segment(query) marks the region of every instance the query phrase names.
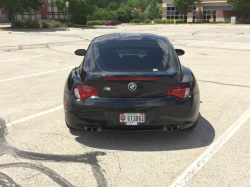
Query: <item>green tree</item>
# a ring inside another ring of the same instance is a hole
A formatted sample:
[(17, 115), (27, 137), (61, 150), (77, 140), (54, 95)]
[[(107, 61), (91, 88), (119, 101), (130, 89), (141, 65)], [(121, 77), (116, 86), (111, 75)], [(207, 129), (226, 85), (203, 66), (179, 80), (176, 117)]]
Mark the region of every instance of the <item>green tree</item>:
[(114, 2), (118, 4), (123, 3), (129, 1), (127, 0), (98, 0), (98, 7), (103, 8), (107, 8), (110, 3)]
[(148, 6), (145, 11), (146, 17), (149, 19), (161, 18), (162, 12), (162, 8), (161, 10), (162, 5), (155, 0), (151, 0), (153, 1)]
[[(124, 20), (127, 20), (125, 21), (121, 21), (123, 22), (130, 22), (128, 21), (133, 19), (132, 16), (132, 12), (134, 8), (134, 7), (129, 6), (127, 3), (121, 3), (119, 7), (120, 7), (119, 9), (120, 19)], [(123, 10), (125, 11), (120, 11)], [(126, 15), (125, 13), (126, 11)], [(118, 20), (120, 21), (122, 20)], [(121, 18), (122, 17), (124, 18)]]
[(114, 11), (118, 9), (118, 4), (114, 2), (113, 2), (109, 4), (107, 8), (108, 11)]
[(109, 0), (98, 0), (98, 7), (101, 8), (107, 8), (108, 4), (110, 3)]
[(152, 2), (150, 4), (148, 12), (148, 18), (151, 19), (155, 19), (155, 14), (156, 10), (155, 12), (156, 6), (156, 4), (154, 0), (152, 0)]
[[(200, 0), (174, 0), (174, 2), (173, 3), (176, 8), (180, 13), (185, 15), (189, 13), (190, 11), (191, 13), (199, 2), (200, 4)], [(185, 17), (184, 18), (185, 20)]]
[(249, 12), (250, 12), (250, 0), (227, 0), (228, 4), (230, 4), (231, 5), (233, 10), (240, 12), (241, 12), (241, 20), (243, 20), (244, 14), (244, 13)]
[(17, 14), (21, 14), (24, 12), (29, 12), (32, 10), (36, 11), (40, 10), (43, 4), (44, 3), (40, 0), (0, 0), (0, 8), (2, 8), (6, 11), (7, 11), (9, 17), (12, 24), (12, 27), (15, 26), (15, 15)]
[(129, 13), (124, 9), (121, 8), (117, 10), (117, 19), (122, 22), (129, 22)]
[[(143, 10), (141, 11), (144, 12), (148, 6), (149, 5), (151, 4), (152, 0), (129, 0), (128, 3), (129, 5), (130, 3), (131, 7), (135, 8), (139, 7)], [(160, 3), (162, 6), (162, 0), (154, 0), (156, 4), (157, 3)]]
[(118, 11), (110, 11), (109, 10), (107, 19), (104, 20), (117, 20), (118, 17), (117, 12)]
[(94, 11), (93, 15), (87, 17), (88, 19), (88, 21), (103, 20), (116, 20), (117, 18), (117, 12), (115, 11), (107, 11), (107, 9), (99, 8), (97, 8), (95, 12)]
[[(144, 20), (149, 14), (150, 11), (151, 13), (151, 17), (153, 17), (153, 9), (149, 10), (151, 6), (150, 5), (152, 2), (155, 3), (155, 10), (154, 8), (155, 14), (155, 18), (161, 18), (162, 10), (162, 0), (98, 0), (98, 4), (97, 2), (98, 7), (92, 15), (93, 16), (88, 16), (88, 20), (98, 20), (103, 19), (101, 20), (113, 19), (118, 18), (116, 19), (122, 22), (129, 22), (129, 20), (136, 19)], [(135, 9), (139, 7), (143, 10), (142, 11), (141, 13), (137, 13)]]
[(108, 13), (106, 9), (101, 8), (97, 8), (96, 10), (91, 17), (91, 20), (94, 20), (92, 21), (97, 20), (106, 20), (108, 16)]
[(65, 9), (66, 1), (69, 1), (69, 14), (73, 15), (72, 16), (72, 22), (75, 23), (84, 24), (86, 23), (86, 19), (87, 15), (92, 15), (96, 7), (95, 5), (97, 4), (97, 0), (58, 0), (54, 0), (55, 3), (58, 7), (60, 11), (65, 11)]

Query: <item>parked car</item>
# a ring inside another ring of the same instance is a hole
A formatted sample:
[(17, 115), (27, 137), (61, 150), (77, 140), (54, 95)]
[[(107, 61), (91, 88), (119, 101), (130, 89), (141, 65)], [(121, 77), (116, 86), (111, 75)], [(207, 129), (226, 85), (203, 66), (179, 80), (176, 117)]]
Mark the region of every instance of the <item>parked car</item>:
[(105, 25), (108, 26), (110, 25), (113, 26), (121, 24), (121, 22), (119, 21), (114, 20), (110, 20), (106, 22)]
[(98, 37), (93, 40), (87, 50), (81, 49), (77, 50), (75, 54), (81, 56), (85, 56), (84, 60), (79, 67), (74, 68), (70, 73), (65, 85), (64, 94), (64, 108), (67, 126), (71, 129), (85, 130), (91, 132), (96, 132), (112, 130), (157, 130), (170, 132), (182, 129), (192, 129), (196, 127), (199, 115), (200, 97), (198, 84), (194, 75), (191, 70), (180, 63), (178, 56), (184, 55), (184, 51), (180, 49), (175, 49), (171, 43), (167, 38), (161, 36), (150, 34), (141, 34), (137, 33), (133, 34), (121, 34), (117, 33)]

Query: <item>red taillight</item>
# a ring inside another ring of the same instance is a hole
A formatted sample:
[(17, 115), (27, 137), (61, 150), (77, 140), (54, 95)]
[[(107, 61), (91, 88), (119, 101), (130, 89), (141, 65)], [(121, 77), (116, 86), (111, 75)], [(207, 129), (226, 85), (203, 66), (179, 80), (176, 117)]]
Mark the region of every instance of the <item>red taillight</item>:
[(156, 80), (160, 80), (160, 78), (152, 77), (128, 77), (122, 78), (124, 77), (120, 78), (122, 77), (118, 78), (105, 78), (105, 80), (112, 81), (147, 81)]
[(74, 88), (74, 93), (75, 97), (82, 100), (92, 96), (98, 96), (98, 94), (95, 88), (91, 86), (85, 85), (76, 85)]
[(183, 99), (187, 98), (190, 94), (190, 85), (188, 84), (181, 84), (177, 85), (174, 85), (169, 88), (166, 95), (170, 96), (174, 96), (178, 98)]

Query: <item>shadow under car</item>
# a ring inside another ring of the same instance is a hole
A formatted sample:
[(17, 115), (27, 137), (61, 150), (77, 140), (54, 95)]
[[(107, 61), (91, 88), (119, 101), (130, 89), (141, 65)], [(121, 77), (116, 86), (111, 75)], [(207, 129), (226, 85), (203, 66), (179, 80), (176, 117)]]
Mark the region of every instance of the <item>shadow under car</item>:
[(85, 131), (70, 131), (72, 135), (76, 136), (76, 141), (89, 147), (101, 149), (113, 150), (136, 151), (166, 151), (177, 150), (190, 149), (208, 146), (213, 142), (215, 135), (215, 131), (213, 127), (205, 118), (200, 115), (198, 124), (196, 128), (192, 130), (183, 130), (175, 132), (170, 133), (158, 131), (153, 131), (137, 132), (139, 131), (131, 132), (124, 132), (120, 131), (112, 132), (90, 133)]

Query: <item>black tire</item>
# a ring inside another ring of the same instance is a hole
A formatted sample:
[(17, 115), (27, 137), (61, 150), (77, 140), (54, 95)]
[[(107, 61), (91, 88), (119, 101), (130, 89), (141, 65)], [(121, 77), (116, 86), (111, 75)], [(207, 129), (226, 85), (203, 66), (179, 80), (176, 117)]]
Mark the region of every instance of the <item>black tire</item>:
[(196, 121), (191, 127), (187, 128), (187, 130), (192, 130), (196, 128), (198, 123), (198, 118)]

